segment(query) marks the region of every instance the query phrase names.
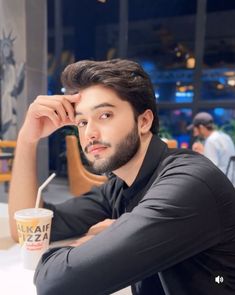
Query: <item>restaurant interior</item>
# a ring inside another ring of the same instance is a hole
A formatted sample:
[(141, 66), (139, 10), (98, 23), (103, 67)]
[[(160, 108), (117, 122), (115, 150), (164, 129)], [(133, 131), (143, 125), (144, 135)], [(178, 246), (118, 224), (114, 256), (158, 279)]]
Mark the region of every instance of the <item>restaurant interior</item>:
[[(45, 92), (50, 95), (64, 93), (60, 78), (61, 71), (69, 64), (75, 61), (86, 59), (103, 60), (115, 58), (125, 58), (137, 61), (150, 76), (154, 86), (156, 101), (158, 105), (160, 122), (160, 137), (173, 142), (177, 148), (191, 148), (193, 140), (192, 134), (187, 129), (195, 114), (201, 111), (209, 112), (214, 118), (217, 128), (225, 131), (235, 141), (235, 1), (207, 0), (173, 0), (169, 1), (161, 0), (91, 0), (51, 0), (44, 1), (43, 12), (45, 26), (42, 27), (44, 39), (43, 48), (43, 57), (46, 81), (44, 88)], [(57, 130), (41, 147), (42, 168), (41, 179), (45, 179), (45, 175), (55, 172), (57, 176), (44, 192), (45, 199), (53, 203), (57, 203), (87, 191), (93, 183), (99, 184), (105, 182), (105, 176), (94, 175), (83, 156), (79, 154), (80, 147), (77, 141), (77, 131), (75, 127), (68, 127)], [(7, 199), (17, 135), (8, 138), (3, 136), (5, 128), (2, 111), (0, 114), (0, 171), (0, 204), (7, 204)], [(16, 45), (19, 39), (10, 25), (1, 25), (0, 17), (0, 40), (1, 58), (6, 47), (12, 52), (17, 50)], [(24, 65), (18, 67), (17, 75), (18, 79), (17, 85), (14, 89), (18, 92), (18, 97), (24, 96), (24, 88), (31, 82), (37, 85), (37, 81), (32, 81), (27, 75), (27, 58)], [(19, 130), (26, 110), (29, 104), (29, 100), (22, 103), (23, 108), (16, 117), (17, 132)], [(4, 68), (4, 61), (0, 58), (0, 105), (2, 110), (3, 81), (2, 76)], [(0, 215), (5, 216), (5, 208), (0, 207)], [(76, 186), (80, 176), (82, 186)], [(24, 69), (26, 73), (26, 80), (23, 84)], [(130, 294), (128, 290), (117, 294)], [(86, 169), (78, 176), (80, 169)], [(20, 99), (17, 103), (20, 110)]]

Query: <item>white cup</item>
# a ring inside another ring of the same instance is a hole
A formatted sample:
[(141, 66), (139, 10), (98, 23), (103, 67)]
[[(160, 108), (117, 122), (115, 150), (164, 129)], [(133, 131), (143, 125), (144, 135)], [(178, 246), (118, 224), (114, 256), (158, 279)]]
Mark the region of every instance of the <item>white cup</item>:
[(34, 270), (37, 265), (39, 260), (44, 252), (49, 248), (50, 234), (51, 226), (51, 222), (53, 215), (53, 211), (47, 209), (41, 208), (30, 208), (26, 209), (23, 209), (15, 212), (14, 218), (16, 219), (19, 241), (21, 248), (21, 255), (23, 263), (24, 268)]

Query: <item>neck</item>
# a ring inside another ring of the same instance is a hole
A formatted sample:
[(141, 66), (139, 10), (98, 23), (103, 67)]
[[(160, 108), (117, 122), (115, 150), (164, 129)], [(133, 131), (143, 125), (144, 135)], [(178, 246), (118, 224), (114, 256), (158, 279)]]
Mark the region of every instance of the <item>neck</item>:
[(208, 130), (208, 128), (205, 132), (205, 136), (204, 134), (205, 138), (207, 138), (212, 134), (214, 130)]
[(142, 136), (141, 138), (141, 142), (139, 150), (137, 152), (133, 158), (127, 163), (123, 166), (112, 172), (120, 178), (129, 186), (131, 186), (135, 179), (141, 167), (148, 148), (150, 142), (152, 137), (152, 133), (150, 131), (149, 133)]

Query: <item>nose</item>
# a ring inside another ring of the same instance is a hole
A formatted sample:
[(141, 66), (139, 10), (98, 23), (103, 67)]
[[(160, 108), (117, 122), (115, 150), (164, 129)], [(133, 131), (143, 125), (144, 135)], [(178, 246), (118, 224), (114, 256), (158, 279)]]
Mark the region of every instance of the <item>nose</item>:
[(85, 132), (85, 138), (88, 142), (96, 140), (100, 139), (99, 138), (100, 133), (99, 132), (98, 127), (94, 122), (90, 121), (87, 124)]

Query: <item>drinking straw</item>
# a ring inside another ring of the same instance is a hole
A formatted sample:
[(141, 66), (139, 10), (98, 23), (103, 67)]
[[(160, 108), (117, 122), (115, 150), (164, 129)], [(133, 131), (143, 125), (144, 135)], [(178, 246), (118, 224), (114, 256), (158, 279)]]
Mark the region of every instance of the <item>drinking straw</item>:
[(41, 194), (42, 190), (46, 187), (46, 185), (57, 175), (54, 173), (50, 175), (38, 189), (36, 203), (35, 208), (39, 208), (39, 206), (41, 198)]

